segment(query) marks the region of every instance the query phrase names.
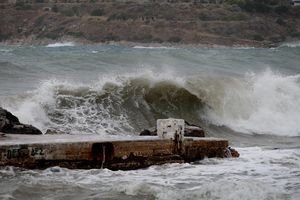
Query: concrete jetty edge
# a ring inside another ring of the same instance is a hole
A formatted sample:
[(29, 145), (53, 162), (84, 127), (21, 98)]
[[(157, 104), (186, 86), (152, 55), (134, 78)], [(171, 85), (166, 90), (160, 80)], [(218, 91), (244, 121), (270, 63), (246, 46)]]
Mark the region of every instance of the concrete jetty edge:
[(23, 135), (15, 134), (13, 135), (5, 135), (0, 138), (0, 166), (13, 166), (32, 169), (42, 169), (53, 166), (58, 166), (73, 169), (107, 168), (113, 170), (127, 170), (143, 168), (153, 165), (158, 165), (168, 163), (177, 163), (190, 162), (202, 159), (206, 157), (225, 157), (225, 153), (228, 146), (228, 140), (220, 138), (201, 138), (187, 137), (182, 141), (166, 140), (153, 136), (120, 139), (102, 138), (98, 135)]

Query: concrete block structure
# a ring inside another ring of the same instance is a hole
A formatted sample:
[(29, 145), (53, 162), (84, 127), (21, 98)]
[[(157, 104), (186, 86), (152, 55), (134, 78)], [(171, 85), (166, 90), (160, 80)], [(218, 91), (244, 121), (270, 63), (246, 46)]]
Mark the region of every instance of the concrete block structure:
[(177, 141), (168, 139), (164, 140), (157, 137), (144, 136), (129, 140), (124, 140), (104, 139), (97, 135), (28, 135), (8, 134), (0, 137), (0, 166), (13, 166), (34, 169), (42, 169), (53, 166), (57, 166), (69, 168), (79, 168), (83, 169), (98, 168), (107, 168), (113, 170), (128, 170), (142, 168), (152, 165), (156, 165), (168, 163), (177, 163), (188, 162), (202, 159), (206, 157), (224, 157), (228, 146), (228, 141), (224, 139), (212, 138), (186, 138), (182, 141)]

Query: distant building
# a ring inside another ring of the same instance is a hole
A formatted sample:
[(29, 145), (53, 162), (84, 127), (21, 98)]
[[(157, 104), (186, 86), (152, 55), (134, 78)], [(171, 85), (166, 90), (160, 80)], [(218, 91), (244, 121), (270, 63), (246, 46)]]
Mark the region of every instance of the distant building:
[(292, 2), (292, 5), (296, 6), (300, 6), (300, 0), (292, 0), (291, 4)]

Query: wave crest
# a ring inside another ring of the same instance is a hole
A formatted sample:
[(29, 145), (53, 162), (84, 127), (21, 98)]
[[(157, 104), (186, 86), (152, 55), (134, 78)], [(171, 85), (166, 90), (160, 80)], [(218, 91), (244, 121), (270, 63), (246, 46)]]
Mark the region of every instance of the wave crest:
[(209, 111), (207, 117), (213, 122), (220, 125), (225, 125), (237, 131), (248, 133), (266, 134), (270, 134), (286, 136), (299, 136), (300, 134), (300, 82), (300, 75), (286, 76), (274, 73), (268, 70), (263, 73), (249, 75), (243, 83), (238, 87), (227, 88), (222, 99), (222, 102)]
[(282, 47), (285, 47), (296, 48), (300, 47), (300, 41), (293, 41), (295, 42), (290, 42), (284, 43), (280, 46)]
[(127, 134), (133, 134), (155, 125), (156, 119), (169, 117), (182, 118), (194, 124), (204, 125), (208, 122), (215, 125), (224, 125), (236, 131), (247, 133), (268, 134), (287, 136), (300, 136), (300, 75), (284, 76), (268, 70), (260, 74), (250, 74), (243, 78), (203, 76), (188, 77), (184, 81), (175, 78), (167, 79), (141, 75), (135, 75), (127, 77), (104, 78), (93, 84), (79, 84), (62, 82), (55, 80), (46, 81), (36, 90), (20, 96), (6, 99), (2, 104), (18, 116), (21, 121), (35, 125), (44, 131), (49, 128), (68, 133)]

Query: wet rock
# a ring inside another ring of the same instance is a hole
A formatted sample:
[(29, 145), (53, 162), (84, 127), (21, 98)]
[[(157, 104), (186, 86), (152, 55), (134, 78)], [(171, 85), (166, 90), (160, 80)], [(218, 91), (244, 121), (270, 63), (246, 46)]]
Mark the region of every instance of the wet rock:
[(205, 137), (205, 133), (203, 129), (197, 126), (185, 126), (184, 135), (184, 136), (189, 137)]
[[(185, 124), (184, 136), (189, 137), (205, 137), (205, 133), (203, 129), (201, 127), (194, 125), (192, 125), (185, 121), (186, 126)], [(156, 129), (152, 131), (150, 130), (144, 129), (146, 130), (143, 130), (140, 134), (140, 136), (155, 136), (157, 135), (157, 131)]]
[(47, 129), (45, 133), (45, 134), (50, 135), (60, 135), (65, 133), (61, 132), (60, 132), (56, 130), (51, 129)]
[(236, 158), (240, 156), (240, 155), (237, 150), (234, 149), (230, 147), (229, 147), (225, 150), (224, 155), (225, 157), (230, 158)]
[(140, 136), (156, 136), (157, 134), (157, 130), (151, 131), (146, 129), (144, 130), (140, 133)]
[(8, 111), (0, 107), (0, 132), (4, 133), (13, 134), (42, 134), (42, 132), (38, 129), (31, 125), (24, 124), (20, 123), (18, 118)]
[(240, 155), (237, 150), (236, 150), (232, 148), (230, 148), (232, 158), (233, 157), (239, 157)]

